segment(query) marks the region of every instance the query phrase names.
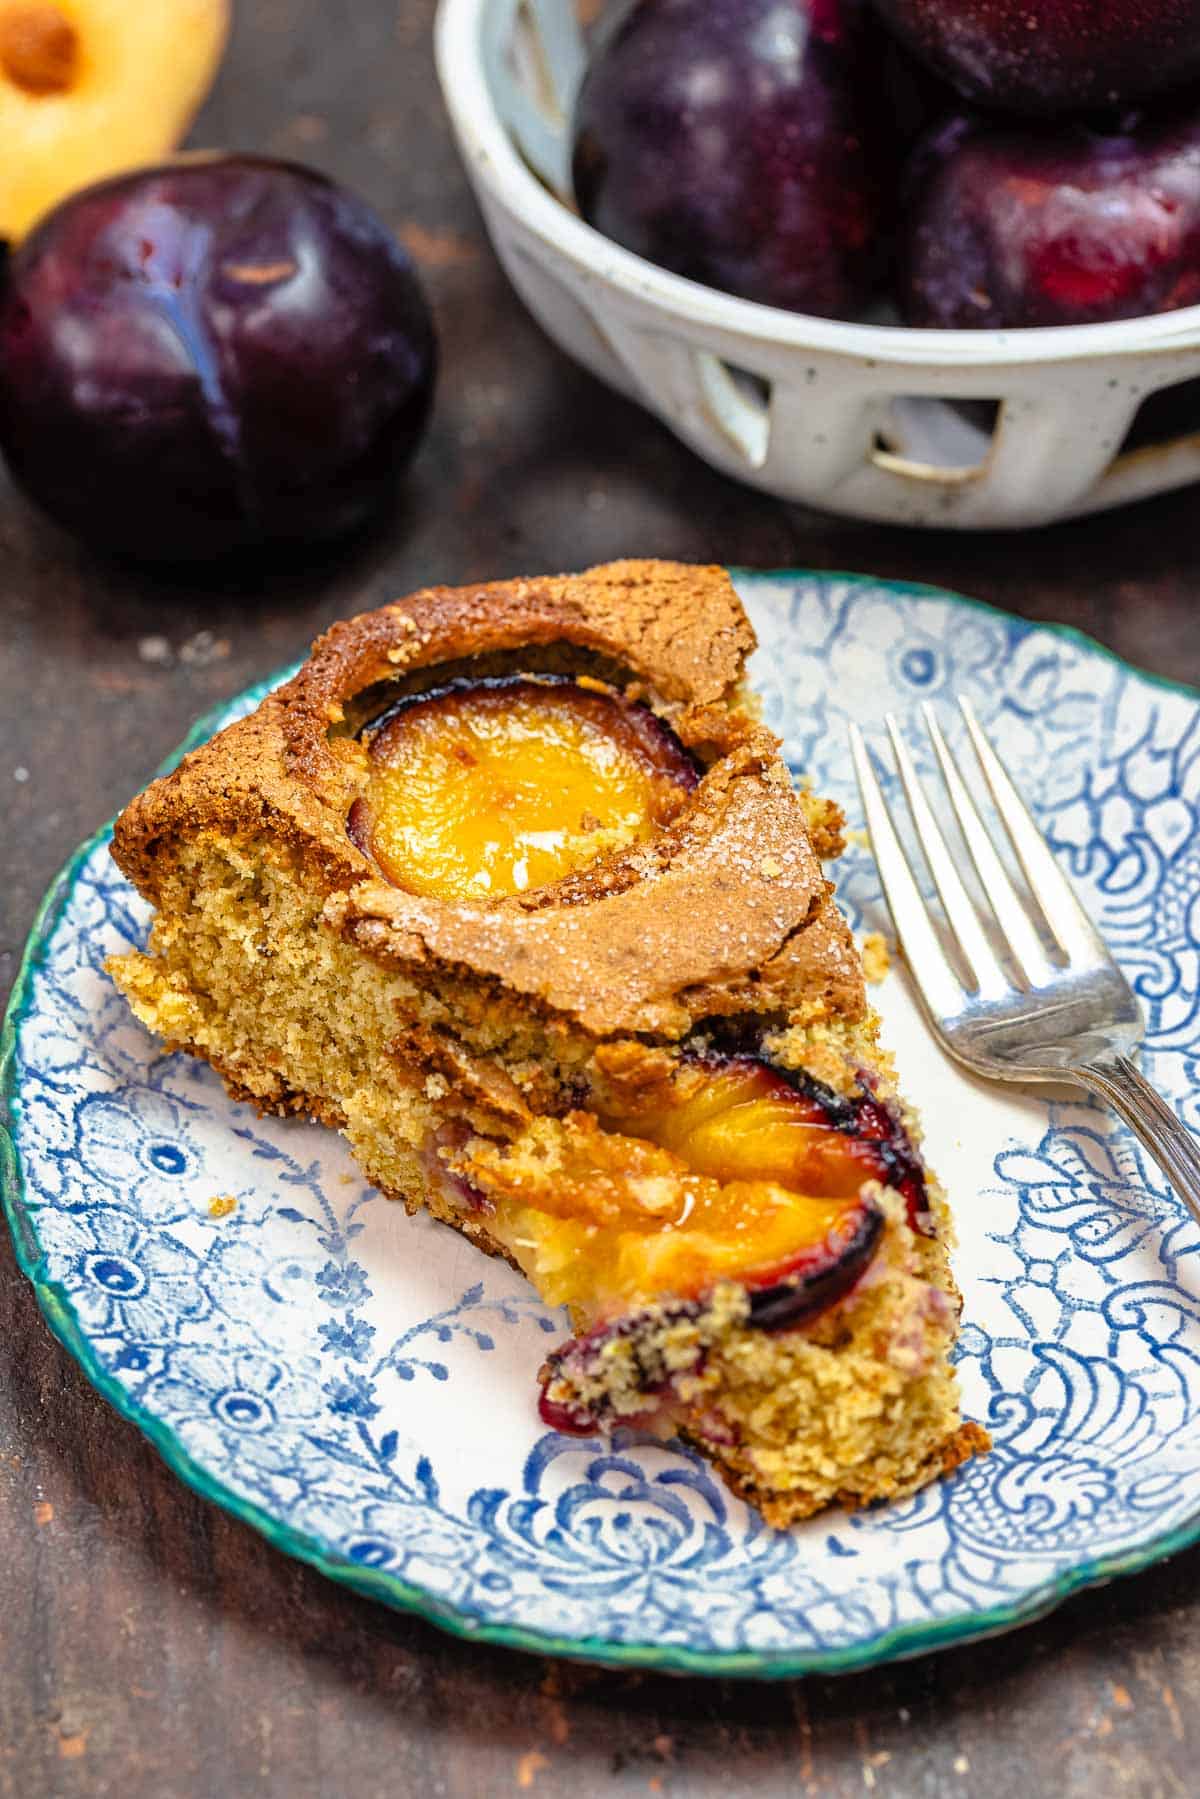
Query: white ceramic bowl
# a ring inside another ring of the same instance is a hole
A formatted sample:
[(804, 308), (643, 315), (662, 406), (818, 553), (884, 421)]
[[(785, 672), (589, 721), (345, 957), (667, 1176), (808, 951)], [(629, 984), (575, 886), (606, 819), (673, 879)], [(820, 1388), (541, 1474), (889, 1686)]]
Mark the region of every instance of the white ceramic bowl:
[[(612, 243), (580, 220), (569, 204), (569, 120), (585, 56), (573, 0), (441, 0), (437, 23), (438, 72), (454, 129), (498, 257), (531, 311), (558, 345), (608, 383), (643, 403), (710, 464), (776, 496), (879, 521), (967, 528), (1028, 526), (1110, 507), (1200, 479), (1200, 433), (1120, 452), (1127, 430), (1146, 396), (1200, 375), (1200, 307), (1114, 324), (1019, 331), (947, 332), (830, 321), (746, 302), (668, 273)], [(955, 405), (966, 400), (996, 403), (993, 426), (986, 408)]]

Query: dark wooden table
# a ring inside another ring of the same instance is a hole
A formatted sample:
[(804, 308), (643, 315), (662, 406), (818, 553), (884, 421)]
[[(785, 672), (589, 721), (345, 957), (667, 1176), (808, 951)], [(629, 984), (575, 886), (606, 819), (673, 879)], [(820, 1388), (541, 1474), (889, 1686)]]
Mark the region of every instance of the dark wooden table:
[[(1151, 1795), (1200, 1794), (1200, 1551), (1071, 1603), (1045, 1622), (988, 1644), (854, 1677), (775, 1685), (707, 1683), (596, 1672), (460, 1643), (328, 1584), (180, 1486), (137, 1433), (101, 1402), (45, 1328), (5, 1241), (0, 1253), (0, 1795), (119, 1795), (121, 1799), (422, 1795), (671, 1795)], [(491, 258), (439, 109), (430, 50), (431, 0), (259, 0), (243, 6), (225, 72), (195, 140), (308, 158), (366, 194), (419, 257), (438, 315), (445, 360), (434, 424), (397, 514), (367, 541), (309, 570), (234, 581), (162, 580), (100, 564), (53, 533), (5, 491), (0, 497), (0, 807), (5, 855), (0, 900), (0, 984), (7, 988), (40, 892), (74, 845), (127, 798), (202, 709), (297, 654), (327, 621), (395, 597), (421, 583), (556, 570), (629, 553), (754, 564), (855, 568), (958, 587), (1030, 617), (1072, 622), (1142, 666), (1200, 683), (1195, 492), (1026, 537), (907, 534), (844, 523), (771, 502), (709, 473), (656, 424), (567, 364), (525, 318)]]

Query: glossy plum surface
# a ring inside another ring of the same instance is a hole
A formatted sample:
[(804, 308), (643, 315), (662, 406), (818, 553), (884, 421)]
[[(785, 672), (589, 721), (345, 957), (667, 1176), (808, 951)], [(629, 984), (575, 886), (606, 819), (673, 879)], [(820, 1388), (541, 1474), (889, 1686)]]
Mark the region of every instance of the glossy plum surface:
[(607, 237), (676, 273), (755, 301), (828, 316), (851, 314), (865, 302), (886, 259), (885, 227), (896, 138), (883, 97), (883, 39), (859, 0), (637, 0), (612, 12), (600, 34), (576, 107), (573, 168), (576, 197), (583, 216)]
[[(896, 38), (885, 34), (879, 63), (880, 79), (888, 132), (899, 152), (904, 155), (937, 125), (961, 108), (961, 99), (955, 90)], [(873, 33), (871, 41), (874, 46), (876, 38)]]
[(75, 195), (47, 217), (13, 256), (0, 301), (0, 444), (19, 483), (58, 522), (96, 547), (153, 560), (207, 557), (269, 544), (320, 540), (354, 528), (390, 494), (423, 431), (432, 392), (436, 348), (430, 315), (410, 259), (365, 205), (335, 183), (297, 166), (247, 156), (180, 161), (113, 180)]
[(1048, 116), (1121, 106), (1183, 85), (1200, 73), (1200, 0), (874, 0), (884, 22), (967, 98), (991, 107)]
[(922, 1166), (901, 1122), (881, 1102), (867, 1094), (841, 1097), (799, 1071), (784, 1071), (754, 1053), (729, 1053), (717, 1048), (685, 1058), (669, 1102), (657, 1096), (652, 1104), (618, 1114), (599, 1106), (603, 1122), (663, 1146), (683, 1158), (691, 1170), (721, 1182), (770, 1183), (807, 1196), (856, 1198), (865, 1182), (878, 1181), (903, 1193), (914, 1229), (929, 1227)]
[[(770, 1328), (785, 1328), (814, 1315), (848, 1290), (868, 1263), (880, 1236), (877, 1209), (862, 1191), (877, 1181), (905, 1197), (911, 1226), (922, 1234), (932, 1230), (922, 1166), (901, 1120), (869, 1094), (841, 1098), (799, 1072), (784, 1072), (756, 1055), (709, 1050), (682, 1060), (669, 1087), (652, 1087), (621, 1103), (599, 1091), (591, 1099), (609, 1145), (664, 1149), (688, 1172), (675, 1176), (674, 1209), (638, 1216), (646, 1177), (657, 1171), (649, 1165), (631, 1164), (625, 1181), (631, 1197), (619, 1205), (618, 1228), (641, 1233), (620, 1243), (620, 1280), (611, 1284), (626, 1298), (654, 1293), (701, 1296), (724, 1279), (742, 1281), (752, 1292), (751, 1320)], [(565, 1166), (557, 1171), (557, 1203), (563, 1205), (570, 1174)]]
[(984, 118), (959, 116), (938, 130), (915, 156), (900, 254), (899, 303), (907, 322), (915, 325), (965, 328), (1069, 325), (1168, 311), (1200, 301), (1200, 109), (1186, 116), (1102, 134), (1075, 123), (1056, 127), (1006, 126)]

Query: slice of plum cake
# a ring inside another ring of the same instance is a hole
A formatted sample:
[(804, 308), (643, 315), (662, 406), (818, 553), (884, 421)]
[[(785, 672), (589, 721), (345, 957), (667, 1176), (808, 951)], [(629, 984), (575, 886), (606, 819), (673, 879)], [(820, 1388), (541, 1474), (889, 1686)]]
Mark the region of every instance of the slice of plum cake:
[(425, 591), (331, 629), (294, 678), (132, 802), (117, 822), (112, 853), (155, 910), (147, 951), (113, 958), (109, 970), (141, 1020), (171, 1045), (210, 1060), (234, 1094), (270, 1111), (304, 1113), (344, 1132), (368, 1180), (415, 1212), (420, 1206), (524, 1272), (547, 1302), (567, 1306), (574, 1330), (538, 1373), (541, 1419), (557, 1430), (588, 1434), (624, 1424), (687, 1436), (773, 1524), (784, 1525), (835, 1501), (857, 1504), (908, 1493), (988, 1445), (984, 1431), (961, 1418), (950, 1353), (960, 1305), (947, 1260), (951, 1221), (867, 1005), (860, 961), (820, 863), (841, 846), (837, 808), (799, 793), (741, 683), (753, 633), (724, 570), (628, 561), (574, 576)]

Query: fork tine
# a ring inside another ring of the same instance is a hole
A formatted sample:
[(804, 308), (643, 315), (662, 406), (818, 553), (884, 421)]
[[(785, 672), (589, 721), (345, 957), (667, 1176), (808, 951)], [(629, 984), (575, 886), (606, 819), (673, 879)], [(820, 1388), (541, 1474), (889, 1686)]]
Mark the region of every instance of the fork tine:
[(1047, 955), (1026, 910), (994, 846), (939, 725), (934, 707), (926, 701), (922, 708), (925, 722), (958, 822), (971, 855), (983, 889), (1008, 946), (1031, 987), (1047, 983), (1059, 972)]
[(892, 821), (860, 728), (852, 722), (849, 729), (852, 756), (874, 854), (890, 913), (911, 972), (934, 1023), (958, 1015), (967, 996), (960, 980), (945, 954), (892, 823)]
[(960, 695), (959, 705), (975, 750), (997, 808), (1032, 891), (1053, 934), (1071, 963), (1111, 963), (1112, 956), (1079, 900), (1067, 876), (1062, 872), (1038, 825), (981, 728), (969, 700)]
[(933, 876), (950, 928), (974, 975), (980, 996), (995, 999), (1011, 991), (1012, 984), (988, 940), (980, 914), (959, 876), (954, 859), (931, 808), (911, 756), (893, 715), (887, 714), (886, 720), (908, 805), (925, 859)]

